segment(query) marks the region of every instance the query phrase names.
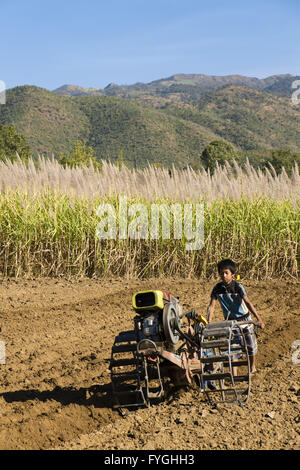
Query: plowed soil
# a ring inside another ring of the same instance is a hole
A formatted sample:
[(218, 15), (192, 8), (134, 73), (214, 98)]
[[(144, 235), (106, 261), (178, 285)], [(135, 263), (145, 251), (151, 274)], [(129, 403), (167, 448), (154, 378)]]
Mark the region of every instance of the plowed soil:
[[(265, 329), (259, 332), (258, 342), (257, 373), (253, 375), (250, 399), (244, 407), (233, 404), (223, 404), (214, 409), (195, 386), (171, 391), (164, 402), (146, 409), (141, 409), (124, 418), (112, 407), (109, 365), (111, 347), (117, 332), (132, 328), (134, 313), (131, 307), (132, 294), (141, 289), (159, 288), (178, 296), (184, 311), (194, 307), (199, 313), (205, 314), (214, 282), (182, 279), (155, 279), (146, 281), (113, 279), (88, 279), (76, 280), (54, 279), (2, 279), (0, 286), (1, 313), (0, 318), (0, 339), (6, 344), (6, 364), (1, 366), (0, 395), (0, 449), (64, 449), (147, 450), (250, 449), (299, 449), (300, 437), (299, 381), (300, 365), (292, 361), (292, 343), (300, 338), (300, 283), (295, 281), (273, 281), (263, 282), (242, 280), (248, 295), (265, 321)], [(222, 314), (218, 309), (215, 320), (222, 319)]]

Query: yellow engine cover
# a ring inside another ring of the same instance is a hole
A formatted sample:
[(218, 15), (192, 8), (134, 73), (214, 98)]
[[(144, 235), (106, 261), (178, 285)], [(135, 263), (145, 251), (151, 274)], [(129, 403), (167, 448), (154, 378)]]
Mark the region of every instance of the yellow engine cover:
[(148, 290), (146, 291), (141, 291), (134, 294), (132, 298), (132, 303), (134, 310), (138, 311), (149, 310), (159, 310), (164, 308), (164, 295), (162, 291), (158, 290)]

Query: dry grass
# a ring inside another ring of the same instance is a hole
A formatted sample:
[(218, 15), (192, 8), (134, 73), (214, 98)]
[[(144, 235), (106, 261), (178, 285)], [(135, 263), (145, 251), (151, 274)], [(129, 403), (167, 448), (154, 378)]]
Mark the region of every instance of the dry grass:
[(96, 197), (111, 197), (120, 194), (125, 194), (129, 197), (142, 199), (151, 202), (157, 199), (170, 199), (174, 201), (195, 201), (204, 200), (208, 203), (217, 199), (228, 198), (232, 200), (243, 198), (251, 200), (261, 197), (266, 197), (276, 200), (287, 200), (297, 201), (300, 197), (300, 179), (298, 167), (294, 168), (290, 178), (284, 170), (279, 175), (271, 168), (264, 171), (255, 170), (249, 163), (243, 171), (236, 163), (233, 169), (229, 166), (219, 169), (212, 175), (205, 171), (196, 172), (189, 168), (185, 170), (180, 170), (173, 168), (171, 172), (166, 169), (150, 166), (146, 169), (136, 170), (130, 170), (125, 166), (119, 167), (106, 161), (102, 161), (102, 172), (95, 170), (93, 166), (80, 168), (64, 168), (54, 159), (39, 158), (37, 166), (31, 159), (27, 166), (20, 161), (13, 163), (8, 161), (0, 163), (0, 188), (1, 192), (16, 190), (31, 194), (36, 194), (46, 189), (50, 189), (59, 193), (92, 199)]

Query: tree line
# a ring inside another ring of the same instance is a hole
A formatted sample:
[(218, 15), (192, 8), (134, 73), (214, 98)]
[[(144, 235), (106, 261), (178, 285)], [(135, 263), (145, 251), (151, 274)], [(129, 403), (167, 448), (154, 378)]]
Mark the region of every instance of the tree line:
[[(217, 166), (223, 166), (226, 164), (232, 164), (235, 160), (238, 164), (242, 164), (242, 157), (238, 152), (233, 145), (226, 141), (220, 140), (214, 140), (208, 144), (200, 154), (195, 158), (190, 166), (196, 170), (206, 169), (213, 173)], [(32, 150), (26, 136), (18, 133), (14, 126), (0, 125), (0, 160), (6, 160), (15, 161), (19, 157), (22, 161), (26, 163), (30, 157), (34, 158)], [(296, 162), (300, 167), (300, 153), (295, 152), (290, 149), (274, 149), (265, 151), (265, 155), (255, 164), (255, 160), (249, 162), (262, 169), (271, 164), (276, 173), (280, 173), (283, 167), (288, 174), (291, 174), (293, 168)], [(86, 140), (79, 140), (74, 142), (72, 150), (66, 153), (60, 153), (58, 157), (59, 163), (64, 166), (74, 167), (88, 165), (92, 164), (94, 168), (101, 170), (101, 163), (96, 159), (94, 149), (88, 145)], [(124, 164), (128, 164), (123, 156), (123, 152), (121, 148), (116, 163), (120, 165)]]

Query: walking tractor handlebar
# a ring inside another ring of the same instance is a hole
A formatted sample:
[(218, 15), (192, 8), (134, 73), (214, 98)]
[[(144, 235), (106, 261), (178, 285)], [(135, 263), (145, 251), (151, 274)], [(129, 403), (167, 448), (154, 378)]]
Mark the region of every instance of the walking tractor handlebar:
[(259, 322), (249, 321), (242, 321), (237, 323), (240, 325), (246, 325), (244, 324), (251, 325), (251, 324), (254, 325), (256, 327), (261, 328), (261, 324)]

